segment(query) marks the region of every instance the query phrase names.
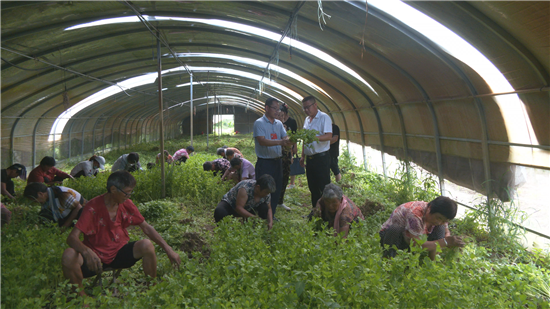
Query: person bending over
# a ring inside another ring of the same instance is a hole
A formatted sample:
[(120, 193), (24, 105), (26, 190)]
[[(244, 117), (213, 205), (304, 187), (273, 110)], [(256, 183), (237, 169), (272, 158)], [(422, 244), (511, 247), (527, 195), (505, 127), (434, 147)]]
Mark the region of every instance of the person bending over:
[(131, 152), (131, 153), (120, 156), (115, 162), (112, 167), (111, 171), (114, 172), (118, 171), (123, 170), (130, 172), (133, 172), (137, 170), (142, 170), (141, 163), (140, 165), (139, 158), (139, 154), (135, 152)]
[(59, 227), (66, 228), (73, 225), (73, 220), (77, 219), (81, 216), (82, 208), (86, 203), (86, 201), (79, 192), (70, 188), (59, 186), (54, 186), (48, 187), (43, 183), (29, 183), (25, 189), (24, 196), (42, 205), (39, 215), (44, 218), (53, 222), (57, 222)]
[(187, 148), (176, 151), (173, 156), (173, 161), (179, 164), (184, 163), (188, 160), (190, 155), (194, 152), (194, 147), (192, 146), (188, 146)]
[(10, 166), (6, 169), (1, 169), (1, 194), (9, 199), (15, 199), (16, 194), (15, 193), (15, 185), (12, 179), (18, 177), (24, 180), (26, 179), (26, 168), (21, 164), (16, 163)]
[(231, 167), (223, 174), (222, 180), (230, 179), (235, 181), (237, 183), (243, 180), (251, 179), (255, 179), (255, 168), (253, 164), (244, 158), (239, 158), (235, 157), (230, 160)]
[(352, 223), (357, 223), (359, 219), (364, 220), (364, 217), (361, 211), (348, 197), (344, 195), (341, 188), (334, 184), (329, 184), (325, 186), (321, 197), (312, 212), (311, 216), (320, 217), (323, 221), (328, 222), (329, 226), (335, 229), (334, 237), (340, 234), (344, 237), (342, 238), (347, 238)]
[[(165, 159), (165, 163), (170, 164), (174, 162), (174, 160), (172, 156), (171, 156), (167, 150), (164, 150)], [(160, 164), (161, 157), (161, 153), (158, 153), (157, 157), (156, 155), (156, 165)]]
[[(118, 171), (111, 174), (107, 181), (107, 193), (94, 198), (87, 203), (78, 222), (67, 238), (67, 243), (70, 247), (65, 250), (62, 257), (62, 267), (65, 278), (69, 280), (71, 284), (76, 284), (81, 289), (79, 293), (82, 297), (87, 294), (82, 290), (82, 279), (90, 277), (107, 268), (129, 268), (143, 258), (143, 270), (146, 275), (155, 278), (157, 269), (157, 258), (152, 240), (164, 249), (173, 265), (179, 266), (181, 262), (180, 256), (169, 246), (153, 227), (146, 222), (133, 202), (129, 199), (136, 184), (135, 178), (128, 171)], [(131, 225), (138, 225), (149, 239), (130, 242), (127, 229)], [(83, 233), (83, 242), (79, 237)]]
[(212, 171), (214, 172), (214, 176), (216, 176), (219, 171), (220, 173), (220, 177), (224, 177), (223, 176), (227, 170), (231, 167), (230, 163), (227, 159), (223, 158), (220, 158), (213, 161), (208, 161), (203, 164), (203, 170), (206, 171)]
[(234, 158), (244, 158), (243, 156), (238, 153), (236, 153), (233, 149), (235, 148), (230, 148), (226, 150), (225, 154), (225, 158), (230, 161)]
[(100, 169), (105, 170), (105, 161), (104, 157), (93, 155), (88, 161), (83, 161), (78, 164), (71, 170), (70, 175), (76, 178), (83, 176), (87, 177), (91, 177), (96, 176)]
[[(464, 243), (460, 237), (451, 236), (448, 227), (448, 222), (456, 217), (457, 207), (456, 202), (447, 197), (440, 196), (430, 202), (416, 201), (406, 203), (399, 206), (395, 209), (388, 220), (383, 224), (380, 233), (380, 242), (384, 249), (384, 257), (394, 257), (396, 254), (396, 249), (390, 248), (394, 245), (401, 250), (410, 250), (411, 240), (415, 245), (422, 235), (427, 235), (427, 240), (421, 247), (428, 250), (430, 259), (434, 260), (436, 255), (437, 243), (442, 248), (464, 247)], [(391, 246), (386, 249), (386, 245)]]
[(56, 168), (55, 169), (56, 161), (52, 156), (46, 156), (41, 160), (40, 165), (32, 170), (29, 174), (27, 179), (27, 183), (39, 182), (44, 183), (51, 185), (57, 183), (62, 183), (63, 180), (69, 178), (73, 179), (73, 176), (70, 175)]
[(231, 159), (227, 157), (227, 152), (228, 150), (232, 150), (234, 154), (239, 156), (242, 158), (244, 157), (242, 153), (236, 148), (218, 148), (217, 151), (217, 155), (221, 156), (226, 159), (229, 160)]
[(251, 217), (259, 217), (267, 220), (268, 225), (268, 229), (272, 229), (273, 221), (272, 210), (270, 205), (271, 199), (271, 193), (276, 190), (276, 186), (275, 181), (272, 176), (265, 174), (257, 180), (250, 179), (242, 181), (235, 186), (227, 193), (223, 197), (217, 206), (214, 213), (214, 218), (216, 223), (220, 222), (224, 217), (228, 216), (248, 218)]

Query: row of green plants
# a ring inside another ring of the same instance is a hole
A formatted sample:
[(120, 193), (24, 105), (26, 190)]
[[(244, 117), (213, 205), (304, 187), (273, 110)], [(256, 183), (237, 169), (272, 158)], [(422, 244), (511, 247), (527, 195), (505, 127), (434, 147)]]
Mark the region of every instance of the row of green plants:
[[(269, 233), (262, 221), (251, 220), (244, 224), (237, 220), (226, 220), (216, 228), (211, 213), (228, 186), (202, 170), (202, 162), (213, 159), (216, 148), (225, 145), (238, 147), (251, 162), (256, 162), (251, 135), (211, 139), (208, 151), (204, 139), (196, 138), (194, 143), (197, 154), (182, 166), (166, 166), (167, 199), (159, 199), (160, 168), (135, 173), (138, 185), (132, 198), (144, 216), (182, 257), (183, 262), (181, 269), (172, 269), (164, 253), (159, 250), (159, 278), (154, 286), (148, 285), (139, 263), (130, 270), (123, 271), (118, 283), (104, 289), (91, 286), (91, 280), (85, 281), (86, 288), (94, 297), (76, 298), (61, 273), (60, 260), (67, 234), (62, 234), (57, 227), (43, 224), (38, 217), (38, 207), (22, 200), (8, 206), (14, 213), (14, 221), (2, 231), (2, 308), (73, 308), (87, 304), (94, 308), (179, 308), (183, 307), (212, 308), (424, 308), (548, 308), (550, 275), (548, 255), (543, 252), (529, 252), (517, 246), (511, 234), (505, 234), (498, 242), (505, 245), (498, 247), (495, 239), (480, 237), (487, 234), (485, 218), (473, 215), (453, 222), (452, 233), (467, 236), (467, 246), (461, 251), (446, 250), (433, 262), (417, 249), (402, 253), (392, 260), (382, 259), (377, 232), (396, 206), (411, 200), (430, 200), (438, 194), (434, 179), (422, 179), (411, 168), (409, 173), (386, 178), (359, 168), (349, 152), (344, 151), (340, 159), (344, 173), (341, 185), (348, 196), (368, 214), (364, 222), (353, 227), (347, 240), (337, 239), (314, 229), (316, 222), (308, 222), (302, 217), (310, 211), (307, 183), (304, 176), (297, 177), (297, 188), (288, 191), (284, 202), (294, 209), (290, 212), (277, 211), (278, 221)], [(89, 198), (105, 192), (106, 173), (92, 179), (83, 179), (69, 184)], [(158, 145), (144, 144), (131, 149), (139, 152), (143, 160), (153, 160), (158, 151)], [(188, 140), (168, 141), (168, 147), (186, 147)], [(131, 239), (144, 238), (139, 229), (129, 229)], [(112, 163), (121, 153), (108, 153), (105, 158)]]

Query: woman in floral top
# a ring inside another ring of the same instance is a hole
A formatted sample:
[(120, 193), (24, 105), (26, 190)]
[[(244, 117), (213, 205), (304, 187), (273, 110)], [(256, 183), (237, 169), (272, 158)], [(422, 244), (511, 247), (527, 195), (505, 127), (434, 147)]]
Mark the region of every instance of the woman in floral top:
[(322, 197), (318, 201), (312, 213), (312, 216), (320, 217), (324, 221), (329, 223), (329, 226), (334, 228), (335, 232), (334, 236), (338, 236), (342, 232), (343, 238), (347, 238), (352, 223), (356, 222), (360, 219), (364, 220), (364, 217), (360, 210), (348, 197), (344, 195), (341, 188), (334, 184), (327, 184), (324, 189)]
[(382, 246), (388, 245), (390, 247), (384, 251), (384, 257), (394, 257), (397, 251), (391, 247), (395, 245), (397, 249), (404, 250), (410, 249), (411, 240), (419, 240), (423, 235), (427, 235), (427, 241), (421, 246), (429, 251), (429, 257), (434, 260), (437, 250), (437, 243), (441, 248), (448, 247), (463, 247), (464, 243), (460, 237), (451, 236), (448, 227), (448, 222), (456, 216), (457, 208), (456, 202), (447, 197), (440, 196), (428, 203), (420, 201), (409, 202), (401, 205), (396, 208), (388, 220), (383, 224), (380, 233), (380, 242)]
[(224, 177), (223, 176), (228, 169), (231, 168), (230, 162), (226, 159), (222, 158), (212, 161), (208, 161), (203, 164), (203, 167), (204, 171), (212, 171), (214, 172), (214, 176), (216, 176), (218, 172), (221, 172), (221, 177)]
[(215, 209), (214, 216), (216, 222), (220, 222), (225, 217), (231, 215), (235, 217), (241, 217), (245, 218), (254, 217), (259, 217), (268, 221), (268, 229), (271, 229), (273, 223), (270, 194), (276, 190), (276, 185), (272, 176), (265, 174), (257, 180), (250, 179), (242, 181), (225, 194)]

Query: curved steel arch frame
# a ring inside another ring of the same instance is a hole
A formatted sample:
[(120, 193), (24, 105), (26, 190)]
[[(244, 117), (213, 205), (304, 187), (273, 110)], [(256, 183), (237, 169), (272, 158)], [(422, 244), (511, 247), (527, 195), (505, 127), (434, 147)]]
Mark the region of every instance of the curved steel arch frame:
[[(390, 17), (374, 8), (369, 10), (370, 14), (391, 25), (413, 40), (440, 59), (444, 63), (464, 81), (472, 95), (477, 95), (477, 91), (473, 84), (463, 71), (452, 62), (441, 49), (425, 39), (420, 35), (402, 23), (402, 22)], [(492, 194), (490, 179), (490, 165), (488, 143), (488, 134), (486, 118), (483, 107), (479, 98), (475, 98), (476, 105), (482, 129), (482, 146), (484, 169), (486, 181), (487, 197), (490, 198)], [(415, 80), (415, 84), (424, 97), (431, 114), (434, 125), (434, 132), (435, 136), (439, 175), (440, 181), (440, 190), (444, 195), (444, 181), (442, 169), (440, 138), (435, 111), (428, 95)]]
[[(380, 121), (381, 120), (377, 119), (379, 121), (379, 125), (380, 125)], [(381, 140), (381, 145), (382, 143), (383, 144), (382, 139)], [(379, 133), (383, 133), (381, 131), (381, 129)], [(406, 142), (406, 139), (403, 140)], [(363, 132), (363, 129), (362, 130)], [(383, 145), (382, 145), (382, 146), (383, 146)]]

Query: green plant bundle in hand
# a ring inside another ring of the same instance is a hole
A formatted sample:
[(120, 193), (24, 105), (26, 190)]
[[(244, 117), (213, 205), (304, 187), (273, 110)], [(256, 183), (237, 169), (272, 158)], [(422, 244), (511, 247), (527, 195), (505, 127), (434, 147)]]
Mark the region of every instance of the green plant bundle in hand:
[(300, 129), (295, 132), (294, 134), (290, 129), (287, 133), (288, 136), (290, 141), (294, 143), (298, 143), (296, 142), (301, 141), (306, 147), (310, 147), (311, 142), (319, 141), (316, 135), (320, 133), (316, 130), (304, 129)]

